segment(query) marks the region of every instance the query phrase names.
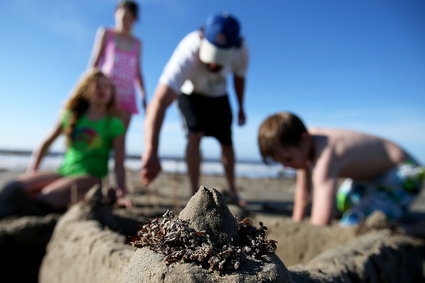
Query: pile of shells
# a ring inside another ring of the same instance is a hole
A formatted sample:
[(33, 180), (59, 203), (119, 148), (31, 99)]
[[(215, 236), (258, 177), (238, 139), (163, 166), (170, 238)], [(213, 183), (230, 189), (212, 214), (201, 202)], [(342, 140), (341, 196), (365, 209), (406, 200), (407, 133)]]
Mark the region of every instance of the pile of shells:
[(265, 235), (268, 228), (261, 223), (259, 228), (252, 226), (252, 222), (246, 218), (239, 222), (238, 228), (239, 244), (229, 243), (219, 246), (212, 241), (209, 234), (204, 231), (197, 231), (189, 226), (189, 222), (175, 217), (172, 211), (167, 210), (163, 216), (162, 222), (157, 218), (150, 220), (140, 228), (136, 237), (131, 242), (132, 245), (139, 248), (146, 247), (165, 256), (164, 261), (167, 265), (176, 262), (181, 262), (194, 263), (204, 268), (209, 270), (209, 272), (218, 271), (220, 275), (227, 271), (237, 270), (246, 257), (251, 257), (256, 259), (260, 259), (262, 255), (273, 254), (276, 250), (276, 241), (268, 240)]

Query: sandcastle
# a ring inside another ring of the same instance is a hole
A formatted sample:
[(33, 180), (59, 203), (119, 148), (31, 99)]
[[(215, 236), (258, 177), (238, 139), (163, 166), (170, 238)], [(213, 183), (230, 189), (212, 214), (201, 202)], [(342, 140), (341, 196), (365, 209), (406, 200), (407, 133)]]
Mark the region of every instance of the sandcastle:
[[(147, 248), (139, 249), (132, 258), (123, 277), (121, 282), (238, 282), (290, 282), (289, 274), (280, 259), (271, 252), (266, 252), (262, 255), (254, 258), (251, 253), (245, 253), (244, 249), (251, 250), (263, 244), (267, 246), (267, 240), (257, 246), (254, 233), (251, 239), (252, 245), (241, 245), (242, 238), (238, 231), (238, 226), (235, 218), (230, 212), (223, 197), (217, 190), (201, 187), (198, 191), (190, 200), (187, 205), (180, 213), (177, 222), (171, 222), (170, 226), (176, 223), (188, 224), (195, 233), (205, 233), (209, 239), (201, 244), (210, 252), (201, 253), (206, 259), (195, 260), (191, 258), (186, 262), (182, 260), (168, 265), (164, 261), (165, 257), (158, 254)], [(212, 272), (215, 268), (214, 262), (218, 265), (231, 264), (230, 271), (224, 272), (222, 268), (217, 267), (218, 272)], [(193, 235), (186, 243), (186, 248), (190, 249), (189, 240), (197, 240)], [(203, 268), (200, 264), (186, 263), (191, 261), (200, 263), (204, 262), (207, 268)], [(232, 254), (237, 261), (233, 262), (230, 258)], [(239, 253), (246, 255), (241, 261)], [(176, 230), (177, 234), (181, 231), (183, 237), (184, 230)], [(213, 255), (215, 249), (220, 250)], [(180, 249), (176, 252), (185, 251)]]

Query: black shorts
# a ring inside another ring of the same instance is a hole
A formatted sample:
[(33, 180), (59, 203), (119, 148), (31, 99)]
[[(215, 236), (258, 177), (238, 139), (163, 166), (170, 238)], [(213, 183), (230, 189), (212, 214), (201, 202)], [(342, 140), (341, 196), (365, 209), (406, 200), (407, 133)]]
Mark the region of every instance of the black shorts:
[(184, 123), (189, 135), (191, 133), (202, 133), (206, 136), (211, 136), (216, 138), (222, 145), (232, 145), (232, 135), (231, 131), (232, 119), (232, 114), (231, 109), (227, 95), (218, 97), (212, 97), (196, 94), (187, 95), (185, 94), (178, 95), (178, 105), (183, 117)]

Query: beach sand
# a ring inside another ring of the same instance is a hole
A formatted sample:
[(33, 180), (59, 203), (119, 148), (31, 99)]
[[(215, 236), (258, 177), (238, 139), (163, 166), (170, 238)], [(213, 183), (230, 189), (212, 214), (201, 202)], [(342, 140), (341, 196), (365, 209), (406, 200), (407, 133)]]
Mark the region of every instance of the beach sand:
[[(290, 217), (293, 203), (294, 179), (278, 178), (251, 178), (239, 177), (236, 181), (241, 198), (248, 202), (246, 210), (241, 210), (234, 206), (230, 206), (232, 212), (240, 219), (244, 217), (249, 217), (258, 228), (260, 220), (268, 229), (268, 238), (277, 241), (277, 254), (288, 267), (298, 264), (304, 264), (324, 251), (348, 242), (357, 236), (357, 230), (352, 228), (340, 228), (335, 221), (332, 225), (325, 227), (318, 227), (310, 225), (307, 220), (300, 223), (293, 222)], [(191, 197), (188, 179), (186, 175), (169, 173), (163, 173), (149, 186), (142, 186), (139, 180), (139, 172), (128, 171), (127, 178), (129, 186), (129, 195), (135, 206), (132, 211), (121, 210), (123, 214), (135, 214), (155, 217), (170, 209), (177, 215)], [(412, 206), (412, 211), (409, 216), (410, 221), (425, 220), (425, 189), (420, 195)], [(208, 176), (202, 175), (200, 184), (209, 188), (215, 188), (222, 192), (226, 191), (226, 183), (223, 176)], [(21, 172), (4, 171), (0, 173), (0, 185), (16, 177)]]
[[(287, 266), (306, 263), (316, 256), (327, 250), (348, 242), (357, 236), (359, 232), (354, 228), (340, 228), (336, 220), (331, 225), (324, 227), (311, 226), (307, 219), (300, 223), (296, 223), (291, 220), (295, 179), (281, 178), (251, 178), (239, 177), (236, 181), (240, 197), (248, 202), (247, 210), (241, 211), (234, 206), (229, 206), (238, 218), (247, 217), (251, 219), (254, 225), (258, 227), (261, 220), (268, 229), (268, 237), (278, 242), (277, 254)], [(184, 207), (190, 197), (190, 189), (188, 179), (186, 175), (167, 173), (162, 173), (148, 188), (140, 185), (138, 172), (130, 172), (128, 176), (129, 184), (134, 185), (130, 189), (135, 192), (141, 192), (139, 203), (145, 203), (150, 206), (163, 206), (177, 212)], [(425, 219), (425, 189), (413, 204), (407, 221), (416, 221)], [(224, 176), (208, 176), (202, 175), (200, 184), (209, 188), (215, 188), (222, 192), (226, 192), (226, 182)]]

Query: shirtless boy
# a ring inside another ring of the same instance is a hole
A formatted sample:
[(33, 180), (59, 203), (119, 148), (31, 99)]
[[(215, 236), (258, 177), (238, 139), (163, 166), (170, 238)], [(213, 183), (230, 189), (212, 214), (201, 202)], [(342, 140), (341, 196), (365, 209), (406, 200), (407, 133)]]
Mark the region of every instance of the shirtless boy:
[[(407, 210), (408, 206), (421, 189), (425, 174), (425, 168), (421, 167), (416, 160), (399, 146), (392, 142), (379, 137), (349, 130), (339, 129), (306, 128), (303, 122), (295, 114), (284, 112), (269, 116), (262, 124), (259, 129), (258, 140), (260, 151), (264, 162), (268, 163), (272, 160), (279, 162), (284, 166), (293, 168), (297, 170), (297, 176), (294, 200), (293, 220), (301, 221), (304, 217), (312, 195), (312, 205), (310, 223), (316, 225), (326, 225), (330, 223), (336, 211), (342, 214), (341, 224), (347, 226), (359, 224), (363, 219), (376, 210), (382, 211), (386, 216), (388, 220), (396, 220), (403, 216)], [(338, 186), (340, 178), (345, 178), (344, 182)]]

